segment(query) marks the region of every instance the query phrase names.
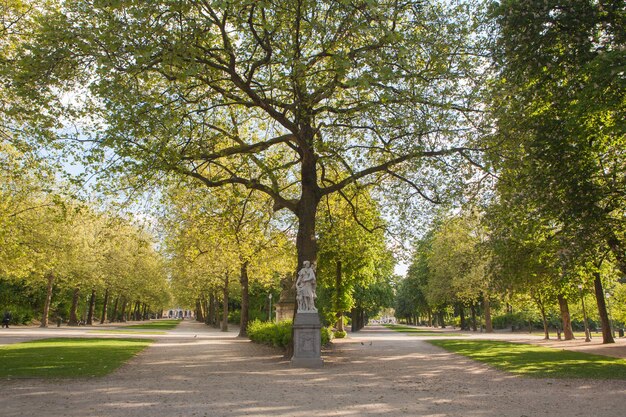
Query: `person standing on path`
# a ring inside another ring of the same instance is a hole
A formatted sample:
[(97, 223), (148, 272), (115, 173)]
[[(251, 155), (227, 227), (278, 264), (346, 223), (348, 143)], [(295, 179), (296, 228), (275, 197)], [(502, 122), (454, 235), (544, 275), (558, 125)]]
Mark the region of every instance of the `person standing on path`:
[(7, 310), (4, 313), (2, 323), (2, 328), (9, 328), (9, 324), (12, 318), (11, 312)]

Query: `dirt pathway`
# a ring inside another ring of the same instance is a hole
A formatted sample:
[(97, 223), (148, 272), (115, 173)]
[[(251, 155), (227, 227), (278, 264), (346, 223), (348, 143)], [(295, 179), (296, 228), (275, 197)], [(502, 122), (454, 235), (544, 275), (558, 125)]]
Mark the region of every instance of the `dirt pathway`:
[(73, 381), (63, 380), (0, 380), (3, 397), (0, 415), (6, 417), (33, 415), (52, 417), (61, 416), (102, 417), (143, 416), (157, 417), (190, 416), (458, 416), (468, 417), (491, 416), (590, 416), (623, 417), (626, 405), (626, 381), (607, 381), (532, 379), (514, 377), (444, 351), (418, 338), (375, 327), (337, 342), (332, 350), (324, 352), (325, 367), (317, 370), (292, 369), (284, 358), (274, 350), (236, 338), (236, 332), (223, 333), (197, 323), (185, 322), (153, 345), (113, 374), (103, 378)]

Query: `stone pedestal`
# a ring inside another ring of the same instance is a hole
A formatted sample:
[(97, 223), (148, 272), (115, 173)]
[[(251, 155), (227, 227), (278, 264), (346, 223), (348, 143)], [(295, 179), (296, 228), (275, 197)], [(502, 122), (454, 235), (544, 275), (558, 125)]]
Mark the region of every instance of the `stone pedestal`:
[(280, 322), (286, 320), (292, 320), (295, 309), (295, 302), (280, 301), (280, 302), (276, 304), (275, 309), (275, 314), (276, 322)]
[(294, 333), (294, 352), (291, 361), (291, 367), (319, 368), (323, 366), (323, 361), (321, 358), (321, 336), (320, 331), (321, 327), (318, 312), (298, 312), (293, 323)]

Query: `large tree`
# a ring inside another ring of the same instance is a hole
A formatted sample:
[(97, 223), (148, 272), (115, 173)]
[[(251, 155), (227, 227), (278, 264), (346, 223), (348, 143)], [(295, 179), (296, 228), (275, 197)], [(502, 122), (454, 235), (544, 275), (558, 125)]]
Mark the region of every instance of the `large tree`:
[(350, 186), (377, 183), (387, 180), (402, 181), (430, 200), (436, 192), (423, 180), (469, 155), (466, 145), (476, 118), (476, 73), (480, 52), (471, 45), (478, 17), (470, 2), (379, 1), (300, 0), (162, 1), (141, 2), (126, 0), (113, 2), (66, 0), (59, 9), (43, 18), (38, 39), (24, 54), (22, 70), (28, 73), (15, 83), (43, 96), (58, 91), (49, 85), (66, 87), (72, 79), (91, 93), (91, 100), (85, 100), (96, 124), (95, 149), (112, 158), (107, 166), (148, 182), (159, 172), (172, 172), (192, 177), (211, 188), (235, 183), (272, 197), (275, 210), (286, 208), (298, 218), (297, 248), (299, 262), (317, 259), (315, 220), (320, 199)]
[[(498, 32), (495, 55), (500, 73), (493, 90), (493, 109), (498, 133), (493, 137), (498, 149), (492, 159), (507, 187), (514, 190), (510, 196), (529, 200), (544, 218), (548, 218), (557, 230), (562, 250), (580, 255), (569, 259), (577, 259), (580, 265), (589, 260), (611, 259), (626, 274), (626, 225), (623, 220), (626, 207), (626, 161), (624, 157), (626, 106), (626, 79), (623, 75), (626, 39), (623, 29), (626, 15), (626, 6), (623, 1), (601, 1), (579, 0), (568, 2), (553, 0), (512, 0), (494, 3), (493, 14)], [(597, 302), (604, 329), (609, 327), (601, 281), (599, 275), (595, 283)], [(604, 256), (607, 251), (611, 252), (611, 258)], [(605, 342), (612, 341), (606, 334)]]

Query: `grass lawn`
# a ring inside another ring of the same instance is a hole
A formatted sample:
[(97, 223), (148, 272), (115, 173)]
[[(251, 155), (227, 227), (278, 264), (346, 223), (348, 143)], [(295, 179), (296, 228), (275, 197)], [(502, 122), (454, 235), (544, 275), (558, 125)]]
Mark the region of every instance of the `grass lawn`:
[(602, 379), (626, 379), (626, 360), (578, 352), (554, 349), (525, 344), (496, 341), (471, 340), (431, 340), (429, 343), (493, 366), (504, 371), (524, 376), (540, 378), (579, 378)]
[(132, 329), (130, 330), (139, 329), (164, 330), (170, 330), (175, 328), (180, 322), (180, 320), (171, 320), (162, 320), (150, 321), (140, 324), (128, 326), (123, 327), (123, 329)]
[(437, 332), (429, 330), (426, 330), (408, 326), (388, 324), (383, 325), (392, 330), (405, 333), (409, 333), (410, 335), (421, 336), (443, 336), (447, 337), (452, 336), (465, 336), (461, 333), (441, 332)]
[(87, 332), (93, 334), (122, 334), (131, 335), (135, 334), (140, 335), (164, 335), (168, 333), (162, 331), (145, 331), (140, 329), (138, 330), (126, 329), (128, 330), (120, 329), (110, 330), (94, 330)]
[(93, 338), (52, 338), (0, 346), (0, 377), (4, 378), (19, 377), (32, 377), (43, 378), (88, 377), (103, 376), (113, 371), (148, 346), (154, 341), (145, 339), (115, 339)]

